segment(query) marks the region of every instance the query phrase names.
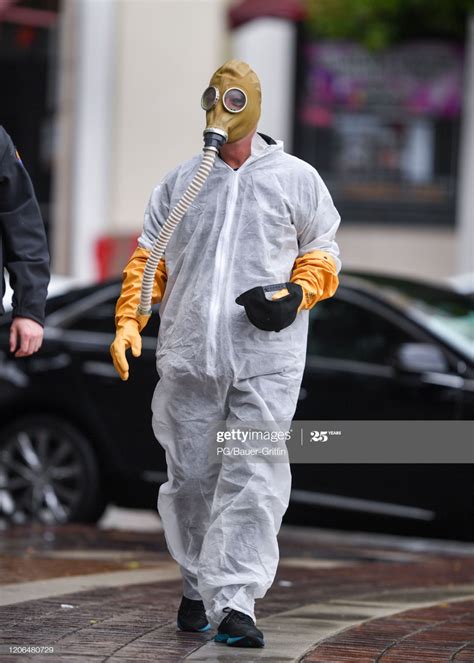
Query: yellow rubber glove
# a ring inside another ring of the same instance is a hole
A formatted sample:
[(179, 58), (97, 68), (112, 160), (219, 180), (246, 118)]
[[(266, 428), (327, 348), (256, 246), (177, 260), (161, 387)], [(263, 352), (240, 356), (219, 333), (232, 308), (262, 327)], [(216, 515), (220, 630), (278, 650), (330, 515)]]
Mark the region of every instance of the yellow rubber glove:
[[(122, 380), (127, 380), (129, 376), (129, 366), (126, 356), (126, 351), (131, 348), (133, 357), (141, 356), (142, 343), (140, 333), (147, 324), (149, 316), (137, 316), (137, 308), (139, 303), (142, 279), (146, 263), (150, 252), (138, 246), (132, 255), (123, 272), (123, 280), (121, 293), (116, 305), (115, 323), (116, 327), (116, 336), (110, 347), (110, 351), (114, 366)], [(155, 278), (152, 297), (152, 304), (160, 302), (164, 294), (167, 280), (167, 275), (165, 262), (163, 258), (159, 263)]]
[(331, 254), (320, 250), (315, 250), (296, 259), (291, 275), (290, 282), (297, 283), (303, 288), (303, 299), (299, 307), (298, 312), (304, 309), (311, 309), (318, 302), (334, 295), (339, 284), (336, 262)]
[[(297, 283), (303, 288), (303, 298), (297, 312), (299, 312), (304, 309), (311, 309), (317, 302), (330, 297), (334, 294), (337, 289), (339, 283), (336, 264), (332, 255), (321, 250), (317, 250), (306, 254), (296, 259), (291, 275), (290, 282)], [(272, 299), (278, 299), (289, 294), (287, 288), (278, 291), (273, 295)]]
[(129, 365), (126, 356), (126, 352), (130, 347), (134, 357), (140, 357), (142, 348), (142, 341), (139, 330), (139, 324), (137, 320), (127, 319), (120, 328), (117, 329), (115, 339), (110, 347), (110, 351), (114, 366), (120, 377), (124, 381), (128, 380), (129, 374)]

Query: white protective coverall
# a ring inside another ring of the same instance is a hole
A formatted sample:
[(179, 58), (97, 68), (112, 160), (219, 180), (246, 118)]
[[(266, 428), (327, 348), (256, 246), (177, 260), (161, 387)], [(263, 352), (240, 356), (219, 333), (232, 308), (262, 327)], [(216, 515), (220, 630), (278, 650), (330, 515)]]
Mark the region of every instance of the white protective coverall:
[[(254, 619), (254, 599), (263, 597), (274, 579), (279, 557), (276, 537), (290, 497), (291, 475), (288, 462), (254, 461), (242, 458), (210, 463), (211, 452), (217, 447), (213, 426), (224, 421), (229, 428), (259, 421), (291, 421), (295, 411), (305, 362), (309, 310), (302, 310), (291, 325), (279, 332), (262, 331), (250, 323), (243, 307), (236, 304), (234, 299), (252, 287), (289, 282), (295, 258), (319, 249), (331, 254), (340, 270), (339, 251), (334, 237), (341, 219), (317, 170), (305, 162), (284, 152), (281, 141), (270, 145), (257, 133), (252, 142), (251, 155), (237, 171), (218, 158), (202, 190), (170, 239), (165, 256), (168, 279), (160, 310), (161, 319), (157, 349), (157, 369), (160, 377), (152, 402), (154, 433), (165, 450), (168, 467), (168, 482), (160, 487), (158, 505), (169, 550), (182, 569), (185, 597), (203, 601), (209, 621), (216, 626), (222, 619), (225, 606), (246, 613)], [(177, 203), (197, 169), (201, 159), (200, 154), (171, 171), (154, 190), (149, 201), (139, 246), (150, 250), (171, 208)]]

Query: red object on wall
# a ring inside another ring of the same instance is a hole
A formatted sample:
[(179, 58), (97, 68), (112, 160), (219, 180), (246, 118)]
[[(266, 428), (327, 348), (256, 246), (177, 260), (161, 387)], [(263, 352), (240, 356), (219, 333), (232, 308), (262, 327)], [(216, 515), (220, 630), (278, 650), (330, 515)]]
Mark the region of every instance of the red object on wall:
[(137, 246), (137, 235), (132, 235), (128, 236), (103, 236), (97, 241), (95, 250), (99, 276), (99, 280), (102, 281), (108, 278), (119, 276), (131, 255)]
[(37, 33), (36, 29), (29, 26), (20, 26), (16, 32), (15, 39), (17, 44), (22, 48), (26, 49), (32, 46), (37, 37)]
[(307, 12), (303, 0), (245, 0), (230, 9), (228, 14), (230, 26), (233, 29), (248, 22), (257, 18), (270, 17), (286, 19), (292, 21), (300, 21), (306, 18)]

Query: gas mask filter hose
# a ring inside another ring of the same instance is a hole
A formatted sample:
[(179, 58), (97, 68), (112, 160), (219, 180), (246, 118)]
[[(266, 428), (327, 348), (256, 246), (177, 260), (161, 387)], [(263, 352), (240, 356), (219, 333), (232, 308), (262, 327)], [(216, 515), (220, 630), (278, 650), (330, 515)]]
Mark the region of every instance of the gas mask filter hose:
[(137, 310), (139, 316), (150, 317), (151, 311), (152, 294), (155, 275), (159, 262), (174, 231), (184, 216), (206, 181), (213, 167), (220, 146), (226, 142), (227, 134), (222, 130), (210, 128), (204, 131), (205, 145), (203, 151), (203, 157), (198, 170), (179, 201), (170, 213), (159, 234), (151, 250), (144, 270), (141, 289), (140, 300)]

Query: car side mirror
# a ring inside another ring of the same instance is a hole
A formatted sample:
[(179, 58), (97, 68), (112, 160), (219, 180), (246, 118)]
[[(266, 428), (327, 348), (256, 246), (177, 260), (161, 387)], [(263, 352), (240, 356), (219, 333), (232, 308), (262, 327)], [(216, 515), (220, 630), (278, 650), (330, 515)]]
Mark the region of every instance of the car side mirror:
[(401, 344), (395, 352), (394, 361), (394, 365), (395, 369), (401, 372), (419, 373), (432, 372), (437, 372), (444, 373), (450, 368), (443, 352), (438, 346), (430, 343), (423, 343), (409, 342)]

